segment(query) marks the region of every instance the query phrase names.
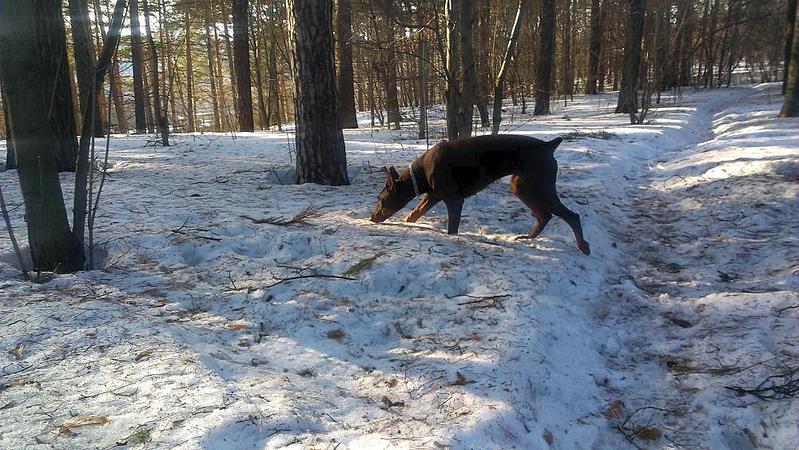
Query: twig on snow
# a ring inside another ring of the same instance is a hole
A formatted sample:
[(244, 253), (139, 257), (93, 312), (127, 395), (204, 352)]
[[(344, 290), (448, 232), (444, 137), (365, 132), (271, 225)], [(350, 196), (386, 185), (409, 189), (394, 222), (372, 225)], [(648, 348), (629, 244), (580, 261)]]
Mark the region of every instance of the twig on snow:
[(789, 369), (783, 373), (768, 376), (755, 388), (749, 389), (739, 386), (726, 386), (724, 388), (732, 391), (741, 396), (747, 394), (752, 395), (761, 400), (781, 400), (791, 398), (799, 394), (799, 367), (795, 367)]
[(277, 281), (264, 287), (269, 288), (276, 286), (285, 282), (291, 281), (299, 279), (314, 278), (323, 278), (338, 279), (354, 281), (358, 279), (344, 276), (321, 274), (312, 274), (308, 275), (300, 275), (284, 278), (277, 278)]
[(268, 224), (280, 226), (286, 226), (295, 224), (302, 225), (308, 225), (307, 219), (314, 218), (321, 216), (322, 208), (315, 205), (316, 204), (311, 203), (302, 210), (289, 219), (277, 216), (275, 217), (269, 217), (258, 219), (245, 215), (241, 215), (241, 217), (250, 220), (254, 223), (259, 224)]

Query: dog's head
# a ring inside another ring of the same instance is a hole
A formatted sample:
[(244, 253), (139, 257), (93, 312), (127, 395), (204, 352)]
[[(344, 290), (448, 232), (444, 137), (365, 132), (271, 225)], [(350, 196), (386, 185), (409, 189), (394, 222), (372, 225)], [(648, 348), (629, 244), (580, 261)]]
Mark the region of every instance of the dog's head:
[[(414, 196), (412, 188), (408, 187), (395, 168), (391, 166), (382, 169), (386, 179), (385, 185), (378, 196), (378, 201), (376, 206), (370, 217), (371, 221), (377, 223), (383, 222), (395, 214), (407, 204)], [(404, 173), (403, 178), (407, 178)]]

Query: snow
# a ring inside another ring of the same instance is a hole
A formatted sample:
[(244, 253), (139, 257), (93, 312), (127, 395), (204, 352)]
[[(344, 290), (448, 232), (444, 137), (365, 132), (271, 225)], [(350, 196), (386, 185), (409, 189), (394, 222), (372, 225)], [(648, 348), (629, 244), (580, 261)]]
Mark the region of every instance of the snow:
[[(446, 209), (437, 206), (416, 224), (400, 223), (401, 213), (383, 225), (367, 221), (383, 179), (382, 164), (404, 166), (427, 147), (409, 126), (400, 131), (372, 130), (361, 116), (362, 129), (345, 131), (351, 186), (291, 185), (292, 137), (286, 133), (177, 135), (172, 148), (146, 146), (143, 137), (113, 137), (110, 172), (96, 231), (105, 255), (101, 269), (30, 284), (21, 280), (7, 238), (0, 244), (0, 448), (101, 448), (120, 447), (238, 449), (265, 448), (628, 448), (796, 448), (799, 444), (799, 401), (740, 396), (724, 386), (755, 387), (767, 377), (797, 366), (799, 346), (796, 233), (799, 121), (776, 118), (781, 98), (776, 84), (668, 96), (649, 125), (629, 126), (625, 116), (612, 114), (614, 95), (579, 98), (542, 119), (513, 110), (503, 129), (546, 139), (581, 131), (600, 138), (572, 135), (556, 151), (560, 166), (558, 186), (565, 205), (581, 214), (592, 256), (579, 254), (567, 224), (555, 218), (536, 241), (513, 241), (533, 224), (531, 215), (502, 180), (466, 202), (460, 236), (446, 236)], [(306, 225), (259, 225), (243, 217), (291, 217), (312, 202), (323, 210)], [(1, 172), (4, 194), (13, 208), (21, 203), (15, 172)], [(663, 437), (648, 442), (631, 434), (635, 427), (655, 428)], [(26, 242), (22, 207), (11, 209), (19, 241)], [(66, 197), (70, 197), (70, 176), (63, 176)]]

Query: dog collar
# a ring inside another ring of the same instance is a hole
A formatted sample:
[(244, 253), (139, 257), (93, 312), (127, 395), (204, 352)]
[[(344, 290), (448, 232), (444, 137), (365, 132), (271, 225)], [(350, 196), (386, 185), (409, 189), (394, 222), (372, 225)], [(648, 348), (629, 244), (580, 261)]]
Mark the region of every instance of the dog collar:
[(411, 179), (415, 195), (415, 196), (419, 196), (420, 194), (418, 183), (416, 179), (415, 173), (413, 167), (412, 168), (413, 163), (411, 162), (408, 166), (410, 178)]

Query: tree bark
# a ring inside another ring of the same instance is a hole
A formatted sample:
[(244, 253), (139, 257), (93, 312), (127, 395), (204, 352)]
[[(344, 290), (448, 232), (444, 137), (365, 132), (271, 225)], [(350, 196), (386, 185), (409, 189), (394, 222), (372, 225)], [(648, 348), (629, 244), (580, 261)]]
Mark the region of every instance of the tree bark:
[(227, 57), (228, 66), (231, 84), (231, 88), (233, 97), (233, 101), (235, 104), (238, 98), (237, 90), (236, 75), (235, 77), (236, 71), (234, 61), (234, 51), (232, 46), (228, 24), (228, 19), (229, 17), (227, 5), (230, 0), (220, 1), (220, 3), (222, 14), (223, 34)]
[[(53, 80), (59, 69), (51, 66), (54, 60), (61, 62), (66, 58), (63, 34), (53, 33), (59, 20), (63, 31), (63, 20), (60, 5), (50, 1), (36, 0), (27, 1), (11, 0), (0, 0), (0, 30), (0, 69), (7, 96), (12, 138), (18, 162), (18, 174), (23, 199), (34, 270), (69, 272), (80, 270), (83, 263), (83, 250), (80, 244), (71, 234), (58, 173), (59, 167), (57, 152), (63, 136), (52, 122), (51, 115)], [(31, 26), (34, 24), (48, 24), (43, 27)]]
[(139, 18), (139, 9), (138, 4), (139, 0), (130, 0), (131, 53), (132, 54), (134, 101), (135, 125), (136, 133), (142, 134), (147, 132), (147, 127), (145, 97), (147, 95), (144, 88), (144, 65), (143, 48)]
[(787, 78), (786, 89), (783, 106), (780, 113), (780, 117), (795, 117), (799, 116), (799, 8), (794, 8), (794, 12), (795, 16), (793, 24), (793, 39), (790, 54), (790, 59)]
[(234, 51), (234, 60), (236, 72), (236, 83), (238, 90), (237, 113), (240, 132), (254, 132), (254, 126), (249, 51), (249, 17), (248, 0), (234, 0), (232, 9), (233, 17)]
[(552, 73), (554, 58), (555, 42), (554, 38), (555, 32), (555, 0), (542, 0), (540, 12), (539, 37), (540, 42), (538, 56), (536, 64), (536, 89), (534, 115), (547, 115), (550, 111), (550, 99), (552, 88)]
[(789, 64), (792, 59), (793, 51), (793, 46), (795, 31), (795, 26), (797, 14), (797, 10), (799, 5), (799, 0), (788, 0), (786, 27), (787, 29), (783, 63), (784, 64), (783, 75), (782, 93), (785, 94), (787, 90), (789, 74)]
[[(110, 72), (109, 81), (111, 85), (112, 97), (114, 105), (115, 114), (117, 118), (117, 133), (128, 133), (128, 121), (124, 106), (124, 99), (122, 91), (122, 87), (118, 64), (115, 56), (112, 61), (112, 65), (109, 70)], [(100, 4), (100, 0), (93, 0), (94, 11), (100, 34), (101, 40), (105, 40), (106, 35), (105, 26), (103, 18), (103, 13)]]
[(479, 114), (481, 123), (481, 128), (490, 128), (489, 102), (491, 89), (493, 85), (493, 74), (491, 53), (489, 52), (490, 46), (494, 41), (491, 36), (491, 0), (478, 0), (478, 10), (476, 17), (478, 21), (477, 28), (477, 56), (475, 65), (477, 72), (477, 96), (475, 104)]
[(351, 0), (338, 0), (336, 25), (338, 60), (337, 92), (339, 120), (342, 128), (358, 128), (356, 113), (354, 89), (354, 79), (352, 45), (352, 21)]
[(573, 90), (574, 76), (571, 49), (572, 21), (572, 8), (573, 0), (565, 0), (564, 11), (563, 40), (563, 72), (562, 76), (563, 92), (564, 97), (568, 97), (573, 98)]
[(75, 106), (73, 99), (73, 91), (68, 60), (64, 19), (60, 2), (49, 0), (27, 0), (33, 4), (36, 11), (35, 21), (28, 24), (41, 30), (36, 35), (39, 40), (39, 47), (52, 49), (40, 55), (51, 59), (42, 67), (45, 71), (42, 75), (51, 81), (46, 89), (49, 100), (49, 112), (48, 117), (51, 127), (55, 130), (56, 142), (55, 153), (58, 166), (60, 172), (68, 171), (73, 173), (76, 167), (77, 147)]
[(104, 125), (102, 119), (102, 113), (99, 103), (91, 106), (85, 103), (92, 88), (94, 66), (96, 62), (94, 45), (92, 41), (88, 8), (85, 0), (68, 0), (73, 43), (73, 52), (77, 77), (81, 118), (87, 109), (94, 111), (93, 115), (95, 136), (100, 137), (104, 135)]
[(187, 131), (191, 133), (196, 132), (196, 121), (194, 103), (193, 59), (191, 49), (191, 23), (188, 11), (184, 12), (185, 36), (186, 65), (187, 111)]
[(279, 78), (277, 67), (277, 51), (276, 44), (273, 39), (270, 46), (268, 61), (269, 85), (269, 103), (268, 114), (270, 118), (273, 117), (278, 126), (278, 130), (282, 130), (282, 118), (280, 104), (280, 87)]
[(622, 81), (618, 99), (618, 103), (615, 112), (633, 114), (637, 113), (637, 89), (641, 55), (641, 43), (643, 35), (644, 11), (644, 0), (630, 0), (628, 21), (624, 57), (624, 69), (622, 75)]
[(159, 75), (158, 62), (158, 54), (150, 24), (150, 10), (148, 0), (142, 0), (145, 17), (145, 29), (147, 34), (150, 53), (151, 76), (150, 89), (152, 93), (152, 100), (155, 123), (161, 138), (162, 146), (169, 146), (169, 127), (167, 117), (162, 111), (162, 104)]
[(493, 116), (492, 125), (492, 135), (498, 134), (502, 118), (501, 116), (502, 110), (503, 93), (505, 82), (510, 65), (512, 61), (518, 38), (521, 28), (521, 19), (525, 11), (529, 0), (520, 0), (513, 26), (502, 62), (494, 84)]
[(446, 114), (447, 138), (451, 140), (458, 139), (461, 135), (464, 127), (461, 121), (462, 117), (460, 113), (463, 101), (460, 85), (462, 78), (462, 66), (460, 60), (460, 41), (459, 37), (461, 9), (461, 0), (446, 0), (446, 23), (447, 27), (446, 42), (446, 70), (447, 92)]
[(295, 100), (295, 118), (296, 130), (295, 137), (297, 160), (296, 183), (314, 183), (330, 185), (349, 185), (347, 172), (345, 146), (342, 132), (339, 125), (336, 105), (335, 72), (333, 61), (332, 0), (287, 0), (287, 8), (293, 52), (293, 59), (296, 95)]
[(423, 32), (424, 22), (424, 16), (420, 9), (417, 12), (417, 51), (419, 56), (418, 63), (418, 100), (419, 98), (418, 130), (417, 139), (427, 139), (428, 135), (427, 101), (427, 69), (428, 47), (427, 39)]
[(474, 106), (477, 95), (477, 76), (474, 58), (473, 35), (474, 11), (472, 0), (461, 0), (460, 33), (463, 74), (463, 84), (462, 99), (460, 107), (460, 121), (462, 128), (458, 137), (467, 137), (471, 136), (472, 130), (472, 122), (474, 114)]
[(590, 25), (590, 39), (588, 69), (588, 77), (586, 89), (586, 94), (594, 95), (598, 93), (597, 88), (599, 73), (599, 64), (601, 52), (602, 30), (600, 18), (601, 14), (600, 10), (602, 7), (599, 0), (591, 0)]
[(221, 123), (220, 107), (217, 89), (217, 78), (215, 70), (215, 56), (213, 46), (211, 39), (211, 31), (210, 8), (206, 8), (205, 26), (206, 50), (210, 84), (211, 96), (211, 103), (213, 115), (213, 131), (220, 131), (222, 126)]

